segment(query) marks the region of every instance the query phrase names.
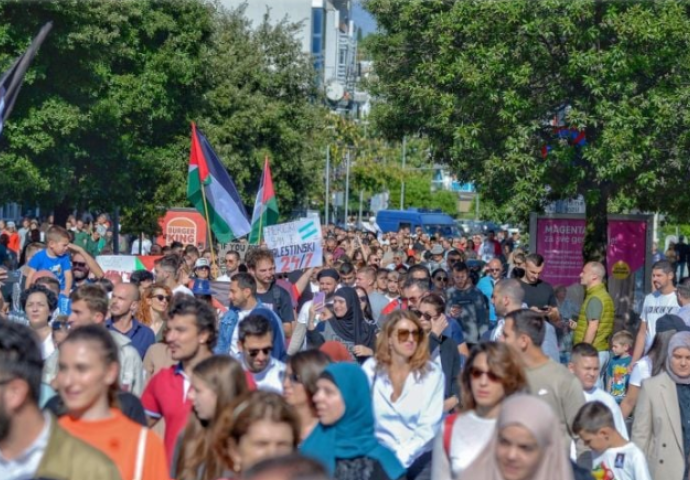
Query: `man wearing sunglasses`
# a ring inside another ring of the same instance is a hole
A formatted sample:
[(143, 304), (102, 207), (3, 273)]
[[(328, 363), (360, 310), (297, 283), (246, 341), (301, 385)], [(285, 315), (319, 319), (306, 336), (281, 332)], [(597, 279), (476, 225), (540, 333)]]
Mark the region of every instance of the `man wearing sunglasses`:
[(283, 389), (282, 384), (286, 368), (285, 364), (272, 356), (273, 342), (274, 337), (271, 323), (264, 315), (251, 314), (241, 322), (238, 328), (239, 340), (238, 345), (241, 355), (241, 360), (244, 370), (251, 374), (257, 385), (258, 389), (282, 394)]
[(97, 279), (103, 278), (104, 272), (94, 258), (82, 247), (76, 244), (72, 243), (68, 245), (68, 249), (72, 252), (72, 257), (71, 259), (73, 279), (72, 290), (75, 290), (82, 285), (93, 282), (89, 277), (92, 276), (94, 280)]

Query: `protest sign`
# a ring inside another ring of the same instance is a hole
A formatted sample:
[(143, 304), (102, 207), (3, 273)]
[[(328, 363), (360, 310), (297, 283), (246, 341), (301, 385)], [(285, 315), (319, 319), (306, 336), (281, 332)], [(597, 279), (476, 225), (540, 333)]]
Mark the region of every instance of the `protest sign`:
[(132, 272), (143, 269), (153, 271), (154, 263), (161, 256), (144, 256), (122, 255), (101, 255), (95, 258), (97, 262), (104, 272), (105, 275), (108, 276), (114, 273), (119, 275), (125, 282), (129, 282)]
[(257, 249), (260, 248), (259, 245), (253, 245), (246, 243), (228, 243), (222, 245), (219, 252), (219, 257), (223, 258), (227, 252), (237, 252), (240, 256), (241, 261), (245, 261), (245, 257), (249, 250)]
[(321, 228), (318, 219), (312, 218), (304, 218), (296, 221), (270, 226), (264, 228), (264, 236), (267, 246), (273, 253), (276, 263), (276, 272), (281, 273), (290, 272), (295, 270), (321, 266), (323, 257)]

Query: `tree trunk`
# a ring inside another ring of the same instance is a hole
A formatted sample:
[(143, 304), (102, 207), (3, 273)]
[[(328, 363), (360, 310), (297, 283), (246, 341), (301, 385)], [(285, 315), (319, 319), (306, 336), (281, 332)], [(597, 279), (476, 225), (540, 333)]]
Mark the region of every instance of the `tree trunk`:
[(62, 202), (61, 204), (55, 205), (53, 210), (54, 218), (54, 224), (64, 227), (66, 224), (67, 218), (73, 213), (73, 209), (72, 205), (66, 202)]
[(599, 188), (594, 188), (585, 194), (586, 210), (586, 229), (583, 247), (583, 258), (585, 262), (592, 261), (597, 261), (602, 263), (606, 268), (607, 238), (607, 226), (608, 204), (610, 193), (605, 186), (598, 185)]

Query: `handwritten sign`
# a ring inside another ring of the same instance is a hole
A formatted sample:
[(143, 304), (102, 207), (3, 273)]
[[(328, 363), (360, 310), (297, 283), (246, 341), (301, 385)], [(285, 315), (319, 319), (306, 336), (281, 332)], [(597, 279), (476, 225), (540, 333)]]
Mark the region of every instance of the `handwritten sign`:
[(244, 261), (247, 253), (251, 250), (259, 248), (259, 245), (255, 245), (239, 243), (229, 243), (222, 245), (219, 253), (219, 257), (223, 258), (227, 252), (237, 252), (240, 256), (241, 261)]
[(323, 257), (321, 228), (318, 218), (309, 217), (292, 222), (285, 223), (264, 228), (264, 236), (267, 246), (273, 253), (276, 263), (276, 271), (280, 273), (290, 272), (296, 270), (321, 266)]

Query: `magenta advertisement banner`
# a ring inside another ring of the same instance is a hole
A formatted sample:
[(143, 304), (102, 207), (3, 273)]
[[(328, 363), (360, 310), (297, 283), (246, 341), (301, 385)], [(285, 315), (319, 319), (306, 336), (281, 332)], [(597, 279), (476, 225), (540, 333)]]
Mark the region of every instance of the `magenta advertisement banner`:
[(536, 251), (544, 257), (545, 263), (541, 278), (553, 285), (563, 285), (568, 286), (574, 283), (579, 283), (579, 277), (583, 264), (582, 249), (585, 233), (585, 219), (578, 219), (538, 218), (537, 222)]
[(635, 220), (609, 220), (608, 225), (608, 231), (607, 266), (609, 276), (618, 280), (624, 280), (637, 271), (645, 267), (646, 251), (646, 243), (647, 225), (645, 221)]
[[(551, 218), (539, 217), (536, 224), (536, 252), (541, 254), (545, 260), (545, 266), (541, 278), (553, 285), (571, 285), (580, 281), (579, 276), (583, 266), (582, 248), (585, 235), (585, 220), (578, 218)], [(617, 219), (608, 221), (607, 269), (609, 277), (618, 280), (625, 280), (645, 266), (647, 247), (647, 222), (643, 220), (621, 220)]]

